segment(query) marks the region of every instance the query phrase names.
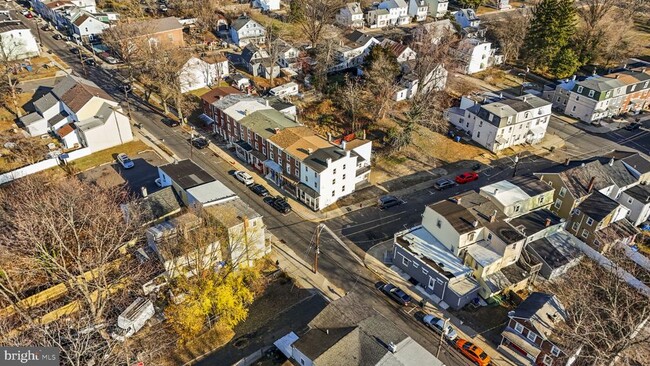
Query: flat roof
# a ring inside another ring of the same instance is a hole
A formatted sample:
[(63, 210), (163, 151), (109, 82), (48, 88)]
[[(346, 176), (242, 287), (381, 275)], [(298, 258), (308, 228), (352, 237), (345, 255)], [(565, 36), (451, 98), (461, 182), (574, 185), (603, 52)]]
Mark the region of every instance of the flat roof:
[(506, 207), (510, 206), (518, 202), (528, 200), (530, 197), (525, 191), (518, 186), (507, 180), (503, 180), (480, 188), (481, 192), (489, 196), (494, 197), (494, 199)]
[(484, 240), (482, 240), (470, 246), (467, 249), (469, 255), (477, 262), (482, 266), (485, 267), (501, 259), (503, 255), (497, 253), (496, 249), (491, 247), (491, 242)]
[(222, 203), (237, 198), (237, 195), (218, 180), (213, 180), (213, 181), (203, 184), (187, 189), (187, 193), (191, 195), (204, 205)]
[(418, 227), (398, 237), (405, 244), (404, 247), (415, 254), (424, 257), (437, 266), (441, 273), (443, 273), (446, 277), (451, 278), (462, 276), (471, 273), (471, 269), (463, 264), (463, 262), (448, 249), (433, 235), (423, 227)]
[(200, 167), (190, 160), (186, 159), (158, 167), (183, 189), (187, 190), (187, 189), (207, 183), (215, 180), (212, 176)]

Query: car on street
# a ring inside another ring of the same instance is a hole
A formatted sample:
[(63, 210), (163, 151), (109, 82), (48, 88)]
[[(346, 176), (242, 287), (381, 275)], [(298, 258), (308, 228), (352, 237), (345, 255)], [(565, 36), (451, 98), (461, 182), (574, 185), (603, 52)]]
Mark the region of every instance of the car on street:
[(96, 66), (96, 61), (92, 58), (85, 58), (84, 60), (83, 58), (83, 63), (90, 66)]
[(110, 64), (115, 64), (119, 63), (119, 60), (111, 56), (107, 56), (105, 59), (106, 62)]
[(459, 337), (455, 342), (456, 348), (467, 358), (479, 366), (489, 366), (491, 359), (481, 348), (466, 340)]
[(117, 155), (117, 160), (122, 167), (126, 169), (129, 169), (134, 167), (134, 164), (132, 160), (124, 153), (121, 153)]
[(394, 285), (389, 283), (380, 282), (375, 283), (375, 287), (381, 291), (386, 294), (401, 305), (404, 306), (408, 306), (412, 301), (411, 297), (402, 290)]
[(443, 329), (445, 322), (444, 320), (428, 314), (422, 318), (422, 322), (428, 327), (440, 334), (441, 332), (450, 342), (457, 338), (457, 334), (453, 328), (448, 324), (446, 328), (443, 333)]
[(254, 184), (254, 181), (252, 176), (246, 172), (242, 171), (235, 171), (234, 174), (235, 178), (241, 182), (248, 186)]
[(400, 199), (394, 196), (383, 196), (378, 199), (378, 207), (381, 209), (385, 209), (396, 206), (400, 205), (405, 202)]
[(60, 35), (61, 34), (56, 33), (54, 34), (53, 34), (52, 38), (55, 40), (60, 40), (64, 38)]
[(437, 180), (434, 182), (434, 187), (436, 190), (441, 191), (446, 189), (451, 188), (457, 185), (457, 183), (450, 179), (446, 178), (442, 178)]
[(171, 118), (164, 117), (161, 121), (166, 125), (170, 127), (176, 127), (180, 125), (180, 122), (177, 121)]
[(268, 196), (269, 194), (269, 192), (263, 185), (259, 184), (253, 184), (248, 187), (252, 190), (250, 191), (252, 191), (259, 196), (264, 197)]
[(478, 173), (474, 172), (466, 172), (459, 175), (455, 178), (455, 182), (459, 184), (463, 184), (471, 182), (477, 180), (479, 177)]
[(290, 205), (286, 200), (285, 198), (279, 196), (275, 197), (267, 196), (263, 198), (263, 201), (278, 211), (284, 214), (289, 214), (292, 210), (292, 209)]
[(30, 12), (29, 11), (26, 15), (25, 13), (25, 17), (29, 19), (33, 18), (34, 17), (32, 13)]
[(71, 48), (70, 51), (71, 53), (76, 54), (78, 55), (80, 52), (79, 48), (75, 47), (73, 48)]
[(624, 127), (625, 130), (632, 131), (639, 129), (641, 126), (641, 124), (639, 123), (631, 123)]
[(198, 137), (195, 137), (191, 139), (191, 142), (192, 146), (200, 150), (205, 148), (208, 147), (209, 143), (209, 140), (202, 136)]

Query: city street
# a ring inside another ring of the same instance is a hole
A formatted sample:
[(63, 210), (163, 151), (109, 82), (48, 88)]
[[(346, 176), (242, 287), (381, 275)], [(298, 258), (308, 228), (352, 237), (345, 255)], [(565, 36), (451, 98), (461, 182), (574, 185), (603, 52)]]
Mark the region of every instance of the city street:
[[(300, 217), (295, 213), (282, 215), (266, 204), (229, 173), (233, 168), (230, 163), (216, 156), (210, 149), (192, 150), (188, 141), (190, 135), (179, 127), (171, 128), (161, 122), (162, 116), (140, 100), (129, 98), (132, 122), (141, 125), (154, 142), (164, 145), (182, 160), (190, 158), (236, 193), (255, 210), (264, 216), (265, 225), (270, 232), (285, 243), (304, 260), (310, 263), (314, 255), (313, 238), (317, 225)], [(442, 192), (426, 189), (411, 193), (403, 197), (405, 204), (382, 211), (375, 207), (369, 207), (326, 221), (327, 225), (345, 241), (362, 259), (369, 248), (392, 237), (396, 232), (419, 224), (425, 206), (464, 191), (513, 176), (515, 161), (498, 166), (488, 167), (480, 172), (481, 178), (477, 181)], [(353, 291), (361, 294), (367, 304), (391, 320), (402, 330), (435, 355), (438, 345), (438, 337), (414, 319), (412, 309), (408, 312), (378, 292), (373, 286), (379, 277), (360, 263), (327, 234), (322, 234), (320, 248), (319, 269), (331, 283), (347, 292)], [(567, 149), (552, 153), (559, 155), (563, 154), (578, 159), (622, 147), (621, 144), (649, 153), (650, 137), (647, 130), (626, 131), (621, 130), (601, 136), (590, 134), (553, 117), (548, 132), (562, 137), (568, 144)], [(75, 74), (90, 79), (118, 100), (125, 102), (123, 93), (114, 78), (99, 67), (85, 66), (80, 63), (79, 56), (70, 52), (71, 44), (53, 39), (52, 32), (41, 32), (43, 45), (55, 53), (70, 66)], [(517, 166), (517, 174), (523, 174), (541, 170), (556, 163), (537, 156), (521, 158)], [(471, 363), (446, 343), (439, 357), (446, 365), (470, 365)], [(35, 21), (18, 15), (20, 19), (37, 33)], [(216, 364), (218, 359), (207, 356), (204, 364)]]

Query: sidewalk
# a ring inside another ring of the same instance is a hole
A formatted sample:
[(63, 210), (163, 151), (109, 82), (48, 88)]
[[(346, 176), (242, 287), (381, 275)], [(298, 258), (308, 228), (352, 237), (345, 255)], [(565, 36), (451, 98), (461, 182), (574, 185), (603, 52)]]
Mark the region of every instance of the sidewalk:
[(269, 256), (272, 261), (278, 261), (280, 269), (295, 281), (295, 284), (302, 288), (308, 289), (313, 288), (320, 290), (325, 297), (332, 301), (336, 300), (345, 295), (345, 291), (332, 284), (320, 273), (313, 273), (311, 264), (307, 263), (296, 255), (295, 252), (286, 245), (274, 238), (271, 238), (273, 249)]
[(383, 261), (384, 255), (392, 246), (392, 240), (388, 240), (373, 247), (368, 251), (364, 259), (366, 266), (381, 278), (385, 282), (391, 282), (405, 291), (416, 301), (426, 300), (424, 311), (435, 316), (447, 318), (455, 327), (461, 338), (469, 339), (488, 353), (495, 365), (505, 365), (509, 366), (514, 365), (506, 356), (499, 352), (492, 343), (488, 341), (481, 335), (471, 328), (465, 325), (462, 321), (446, 310), (446, 304), (435, 303), (436, 299), (424, 294), (422, 289), (410, 283), (397, 272), (388, 267)]

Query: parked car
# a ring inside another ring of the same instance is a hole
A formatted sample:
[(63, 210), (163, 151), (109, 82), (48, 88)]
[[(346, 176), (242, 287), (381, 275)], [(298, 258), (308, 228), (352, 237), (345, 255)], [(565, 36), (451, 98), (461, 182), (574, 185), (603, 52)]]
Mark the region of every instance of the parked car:
[(459, 184), (463, 184), (471, 182), (477, 180), (479, 177), (478, 173), (472, 172), (467, 172), (459, 175), (455, 178), (455, 182)]
[(134, 167), (134, 164), (132, 160), (124, 153), (121, 153), (117, 155), (117, 160), (122, 167), (126, 169), (129, 169)]
[(209, 146), (209, 140), (202, 136), (198, 137), (195, 137), (191, 139), (191, 145), (198, 149), (203, 149)]
[(269, 194), (269, 192), (263, 185), (259, 184), (253, 184), (248, 187), (252, 190), (250, 191), (252, 191), (259, 196), (264, 197), (268, 196)]
[(83, 63), (90, 66), (96, 66), (97, 63), (96, 62), (93, 58), (85, 58), (84, 60), (83, 58)]
[(33, 18), (34, 17), (32, 13), (30, 12), (29, 11), (26, 15), (25, 13), (25, 17), (29, 19)]
[(275, 197), (267, 196), (263, 198), (263, 201), (278, 211), (284, 214), (289, 214), (292, 210), (292, 209), (289, 203), (282, 197), (279, 196)]
[(73, 48), (71, 48), (70, 51), (71, 53), (76, 54), (78, 55), (80, 52), (79, 48), (75, 47)]
[(439, 191), (441, 191), (445, 189), (451, 188), (457, 185), (457, 183), (450, 179), (446, 178), (442, 178), (437, 180), (434, 182), (434, 188)]
[(254, 181), (252, 176), (246, 172), (242, 171), (235, 171), (234, 175), (236, 179), (248, 186), (254, 184)]
[(52, 35), (54, 36), (52, 36), (54, 40), (61, 40), (63, 38), (60, 34), (56, 33), (54, 34)]
[(386, 294), (394, 300), (400, 304), (404, 306), (408, 306), (412, 301), (411, 297), (402, 290), (394, 285), (389, 283), (388, 284), (381, 282), (376, 282), (375, 287)]
[(380, 209), (385, 209), (396, 206), (400, 205), (404, 202), (398, 198), (394, 196), (381, 196), (378, 201), (378, 205)]
[(161, 121), (165, 124), (170, 127), (176, 127), (180, 125), (180, 122), (177, 121), (173, 119), (165, 117)]
[(489, 366), (491, 359), (482, 349), (470, 342), (464, 339), (458, 338), (455, 343), (456, 346), (463, 355), (475, 363), (480, 366)]
[(641, 124), (639, 123), (631, 123), (624, 127), (625, 130), (632, 131), (639, 129), (641, 126)]
[(457, 338), (457, 334), (453, 328), (448, 324), (446, 328), (443, 333), (443, 329), (445, 321), (432, 315), (427, 314), (422, 318), (422, 322), (427, 326), (433, 330), (438, 333), (442, 333), (448, 340), (452, 341)]
[(110, 64), (115, 64), (119, 63), (119, 60), (111, 56), (107, 56), (105, 59), (106, 62)]

